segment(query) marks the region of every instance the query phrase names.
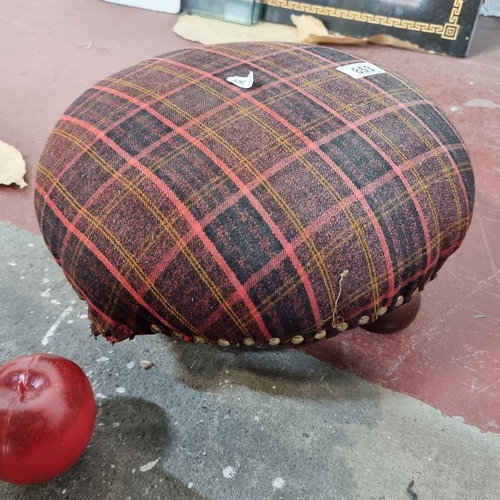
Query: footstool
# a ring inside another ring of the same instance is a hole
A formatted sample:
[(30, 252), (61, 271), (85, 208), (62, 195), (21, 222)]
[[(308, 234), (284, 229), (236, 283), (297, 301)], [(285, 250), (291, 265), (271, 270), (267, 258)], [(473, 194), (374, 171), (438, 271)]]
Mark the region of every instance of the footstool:
[[(138, 335), (162, 333), (187, 341), (225, 346), (278, 346), (315, 342), (360, 326), (376, 329), (383, 316), (395, 318), (408, 307), (460, 245), (470, 224), (474, 197), (473, 171), (464, 144), (443, 113), (421, 90), (396, 72), (332, 48), (292, 43), (237, 43), (184, 49), (152, 58), (104, 79), (82, 94), (60, 118), (45, 147), (37, 170), (35, 206), (44, 241), (81, 299), (88, 303), (92, 333), (115, 343)], [(409, 321), (401, 319), (388, 329), (393, 332)]]

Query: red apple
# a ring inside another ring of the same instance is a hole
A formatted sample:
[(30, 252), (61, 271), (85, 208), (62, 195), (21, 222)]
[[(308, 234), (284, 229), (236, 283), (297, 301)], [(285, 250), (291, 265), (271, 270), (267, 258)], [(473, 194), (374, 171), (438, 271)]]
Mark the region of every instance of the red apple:
[(69, 359), (49, 354), (35, 354), (17, 358), (0, 367), (0, 480), (22, 485), (41, 483), (56, 478), (68, 470), (75, 464), (86, 448), (92, 435), (96, 418), (96, 406), (92, 388), (88, 379), (80, 367)]

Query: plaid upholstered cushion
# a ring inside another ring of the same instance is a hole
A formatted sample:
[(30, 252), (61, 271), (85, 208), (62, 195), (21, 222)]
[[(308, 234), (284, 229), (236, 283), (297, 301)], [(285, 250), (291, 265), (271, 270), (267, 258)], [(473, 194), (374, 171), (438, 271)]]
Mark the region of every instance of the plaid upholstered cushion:
[[(147, 60), (99, 82), (77, 99), (63, 115), (48, 140), (38, 168), (35, 206), (46, 243), (81, 298), (88, 302), (93, 333), (117, 342), (135, 335), (164, 332), (185, 340), (229, 345), (275, 345), (317, 340), (370, 321), (408, 301), (416, 290), (423, 288), (460, 244), (470, 223), (474, 188), (471, 167), (464, 145), (441, 112), (419, 89), (392, 71), (356, 79), (336, 69), (363, 60), (327, 47), (279, 43), (242, 43), (186, 49)], [(226, 81), (229, 76), (245, 76), (252, 70), (255, 84), (247, 90)]]

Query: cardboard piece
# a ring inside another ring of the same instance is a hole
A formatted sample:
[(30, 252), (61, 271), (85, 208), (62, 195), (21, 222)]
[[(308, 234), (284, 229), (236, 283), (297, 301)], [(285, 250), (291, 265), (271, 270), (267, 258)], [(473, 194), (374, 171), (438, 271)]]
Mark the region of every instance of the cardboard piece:
[(174, 33), (188, 40), (205, 44), (258, 41), (271, 41), (298, 42), (298, 33), (296, 27), (263, 22), (252, 26), (245, 26), (194, 15), (185, 14), (179, 17), (173, 29)]
[(379, 35), (369, 38), (358, 38), (346, 36), (336, 33), (330, 33), (320, 20), (312, 16), (304, 15), (300, 16), (291, 14), (291, 20), (298, 30), (298, 40), (302, 43), (324, 44), (347, 45), (357, 45), (369, 43), (381, 45), (387, 45), (425, 53), (423, 49), (412, 43), (400, 40), (388, 35)]
[(294, 26), (289, 26), (266, 22), (262, 22), (253, 26), (244, 26), (194, 15), (182, 15), (178, 20), (173, 29), (176, 34), (188, 40), (206, 44), (257, 41), (298, 42), (303, 43), (345, 45), (356, 45), (370, 43), (393, 46), (416, 51), (424, 51), (416, 45), (396, 39), (390, 36), (384, 35), (375, 36), (369, 39), (363, 39), (348, 37), (335, 33), (330, 33), (319, 19), (306, 15), (291, 15)]

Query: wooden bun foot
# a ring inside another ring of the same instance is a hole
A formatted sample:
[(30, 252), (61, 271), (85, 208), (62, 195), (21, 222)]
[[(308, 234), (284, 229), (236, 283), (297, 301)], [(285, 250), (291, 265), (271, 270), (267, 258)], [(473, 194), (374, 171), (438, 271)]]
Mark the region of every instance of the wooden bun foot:
[(398, 332), (408, 327), (415, 319), (420, 309), (421, 301), (420, 292), (417, 292), (413, 297), (410, 302), (401, 306), (393, 312), (385, 314), (375, 321), (371, 323), (362, 326), (362, 328), (375, 333), (384, 334), (390, 334)]

